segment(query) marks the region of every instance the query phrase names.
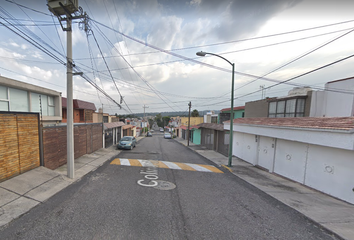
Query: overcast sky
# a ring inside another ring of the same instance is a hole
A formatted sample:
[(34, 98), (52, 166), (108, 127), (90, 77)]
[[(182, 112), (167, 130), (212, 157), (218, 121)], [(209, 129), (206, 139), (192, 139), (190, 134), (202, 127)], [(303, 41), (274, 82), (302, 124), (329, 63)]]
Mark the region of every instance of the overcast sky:
[[(74, 98), (95, 103), (96, 108), (103, 107), (105, 112), (115, 114), (142, 113), (144, 104), (147, 112), (188, 111), (188, 102), (192, 101), (192, 109), (202, 110), (218, 110), (230, 107), (231, 91), (231, 65), (223, 59), (213, 56), (198, 57), (195, 52), (204, 51), (220, 55), (235, 64), (235, 106), (242, 106), (247, 102), (261, 99), (260, 85), (266, 87), (265, 97), (279, 97), (287, 95), (288, 91), (297, 86), (309, 86), (321, 90), (326, 82), (354, 76), (354, 57), (277, 86), (270, 87), (278, 82), (284, 81), (354, 54), (354, 17), (353, 13), (354, 1), (348, 0), (217, 0), (79, 0), (79, 4), (90, 18), (88, 35), (79, 28), (79, 19), (73, 22), (73, 57), (75, 65), (84, 73), (85, 77), (96, 84), (119, 104), (121, 95), (124, 100), (121, 109), (80, 76), (74, 76)], [(57, 18), (53, 16), (47, 8), (45, 0), (0, 0), (0, 75), (6, 77), (62, 92), (62, 96), (66, 97), (66, 67), (61, 63), (66, 62), (66, 33), (62, 29)], [(46, 50), (41, 50), (22, 38), (24, 33)]]

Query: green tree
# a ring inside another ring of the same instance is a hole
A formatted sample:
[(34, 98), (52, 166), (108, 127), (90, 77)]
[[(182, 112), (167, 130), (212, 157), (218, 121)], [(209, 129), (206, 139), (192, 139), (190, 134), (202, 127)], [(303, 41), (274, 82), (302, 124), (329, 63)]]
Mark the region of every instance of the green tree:
[(148, 119), (149, 124), (150, 128), (151, 129), (154, 123), (154, 120), (152, 119)]
[(197, 109), (194, 109), (191, 114), (191, 117), (199, 117), (199, 113)]
[(163, 118), (162, 116), (163, 126), (167, 126), (170, 120), (170, 117), (168, 116), (164, 116)]
[(163, 124), (162, 120), (162, 116), (161, 113), (157, 114), (155, 117), (155, 121), (159, 127), (164, 127)]

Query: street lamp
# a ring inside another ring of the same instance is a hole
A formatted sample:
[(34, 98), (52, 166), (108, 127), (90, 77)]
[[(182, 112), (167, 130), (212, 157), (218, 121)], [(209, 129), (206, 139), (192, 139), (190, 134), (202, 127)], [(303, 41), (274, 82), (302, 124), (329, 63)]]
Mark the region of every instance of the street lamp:
[(232, 165), (232, 154), (233, 136), (233, 110), (234, 92), (234, 63), (231, 63), (230, 61), (223, 57), (219, 55), (207, 52), (203, 52), (201, 51), (196, 53), (197, 56), (201, 56), (203, 57), (208, 54), (211, 55), (221, 58), (229, 63), (232, 67), (232, 78), (231, 97), (231, 104), (230, 123), (230, 135), (229, 146), (228, 163), (228, 167), (231, 167)]

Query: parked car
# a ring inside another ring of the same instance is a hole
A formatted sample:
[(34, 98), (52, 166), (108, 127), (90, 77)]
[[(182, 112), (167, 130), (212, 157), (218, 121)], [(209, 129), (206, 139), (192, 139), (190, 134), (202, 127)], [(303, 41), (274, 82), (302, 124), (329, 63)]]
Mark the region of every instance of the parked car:
[(160, 128), (160, 132), (164, 132), (164, 129), (162, 128)]
[(118, 142), (117, 149), (130, 149), (130, 150), (134, 148), (135, 146), (136, 148), (136, 138), (132, 136), (126, 136), (124, 137)]
[(152, 137), (152, 133), (151, 132), (147, 132), (146, 137)]
[(171, 138), (171, 133), (165, 133), (164, 136), (165, 139), (171, 139), (172, 137)]

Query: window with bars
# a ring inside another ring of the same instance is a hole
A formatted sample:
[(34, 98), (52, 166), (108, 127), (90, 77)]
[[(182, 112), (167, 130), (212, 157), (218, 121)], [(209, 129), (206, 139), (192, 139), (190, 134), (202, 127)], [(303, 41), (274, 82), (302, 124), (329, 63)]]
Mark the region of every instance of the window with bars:
[(275, 101), (269, 103), (268, 116), (268, 117), (272, 118), (277, 117), (277, 118), (282, 117), (304, 117), (305, 113), (305, 99), (303, 98), (293, 98), (291, 99)]

